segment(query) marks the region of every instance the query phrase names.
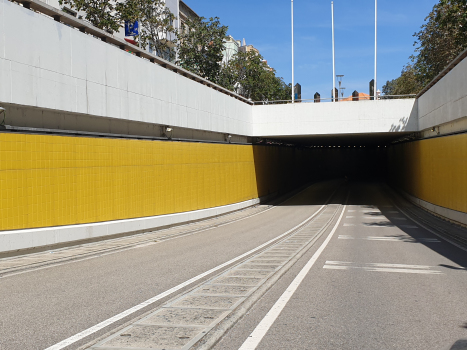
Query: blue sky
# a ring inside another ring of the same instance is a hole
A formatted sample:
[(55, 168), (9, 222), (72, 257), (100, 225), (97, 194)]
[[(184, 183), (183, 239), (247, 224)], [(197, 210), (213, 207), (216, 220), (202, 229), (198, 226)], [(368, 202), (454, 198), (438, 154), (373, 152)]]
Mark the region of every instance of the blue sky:
[[(183, 0), (201, 16), (208, 17), (218, 16), (223, 24), (229, 26), (229, 34), (238, 40), (245, 38), (246, 42), (255, 46), (268, 62), (287, 83), (291, 82), (290, 0), (236, 0), (232, 1), (206, 0)], [(319, 92), (322, 98), (330, 97), (332, 88), (331, 13), (331, 0), (294, 0), (295, 42), (295, 82), (302, 84), (302, 99), (312, 99), (315, 92)], [(345, 95), (350, 95), (355, 90), (368, 93), (368, 84), (374, 74), (374, 0), (335, 0), (336, 74), (344, 74), (343, 84), (346, 88)], [(409, 56), (413, 54), (414, 32), (418, 31), (437, 0), (378, 0), (378, 88), (380, 89), (385, 82), (399, 76), (402, 68), (409, 60)]]

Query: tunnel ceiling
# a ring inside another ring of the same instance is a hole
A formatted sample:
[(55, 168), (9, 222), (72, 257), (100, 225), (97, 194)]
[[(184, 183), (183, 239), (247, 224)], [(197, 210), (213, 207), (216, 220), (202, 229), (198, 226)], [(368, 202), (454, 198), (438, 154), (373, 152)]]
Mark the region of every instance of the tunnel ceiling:
[(383, 146), (412, 134), (412, 132), (400, 132), (396, 133), (393, 132), (389, 133), (381, 133), (359, 134), (343, 134), (321, 135), (305, 135), (283, 136), (265, 136), (258, 139), (271, 140), (279, 142), (305, 146), (358, 146), (362, 145), (375, 146)]

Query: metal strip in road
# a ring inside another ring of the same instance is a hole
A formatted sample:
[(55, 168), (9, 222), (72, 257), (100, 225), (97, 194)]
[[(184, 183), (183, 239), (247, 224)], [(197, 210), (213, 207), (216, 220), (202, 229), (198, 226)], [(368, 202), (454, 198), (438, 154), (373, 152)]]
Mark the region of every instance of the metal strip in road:
[[(283, 234), (229, 261), (211, 269), (164, 292), (112, 317), (71, 337), (68, 338), (44, 350), (60, 350), (81, 340), (128, 316), (180, 290), (201, 279), (234, 263), (239, 261), (244, 258), (279, 240), (309, 222), (323, 210), (328, 204), (324, 204), (311, 216)], [(327, 203), (337, 191), (338, 187), (330, 196)]]
[(259, 344), (277, 318), (285, 307), (308, 273), (329, 243), (337, 229), (342, 218), (345, 212), (346, 207), (345, 205), (340, 216), (332, 230), (326, 239), (304, 267), (295, 278), (284, 293), (283, 293), (279, 299), (269, 311), (248, 338), (238, 350), (254, 350)]
[[(235, 310), (249, 301), (256, 300), (262, 294), (261, 289), (281, 275), (281, 271), (288, 270), (287, 266), (293, 265), (293, 260), (318, 239), (333, 220), (341, 206), (330, 205), (311, 221), (287, 237), (258, 254), (229, 269), (221, 275), (209, 280), (194, 290), (163, 305), (147, 316), (123, 329), (119, 330), (92, 347), (97, 350), (154, 349), (188, 350), (194, 346), (198, 349), (208, 349), (215, 338), (211, 332), (213, 328), (218, 326), (227, 316), (230, 320), (235, 319)], [(281, 247), (290, 248), (284, 257), (285, 249), (278, 256), (271, 251)]]

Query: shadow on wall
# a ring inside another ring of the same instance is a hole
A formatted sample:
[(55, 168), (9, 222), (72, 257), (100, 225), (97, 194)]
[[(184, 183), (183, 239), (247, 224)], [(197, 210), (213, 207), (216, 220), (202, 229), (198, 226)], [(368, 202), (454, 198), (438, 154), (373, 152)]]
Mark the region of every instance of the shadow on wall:
[(415, 101), (413, 106), (409, 117), (404, 117), (400, 118), (398, 123), (397, 124), (393, 123), (390, 128), (389, 132), (391, 132), (418, 131), (418, 100), (415, 100)]

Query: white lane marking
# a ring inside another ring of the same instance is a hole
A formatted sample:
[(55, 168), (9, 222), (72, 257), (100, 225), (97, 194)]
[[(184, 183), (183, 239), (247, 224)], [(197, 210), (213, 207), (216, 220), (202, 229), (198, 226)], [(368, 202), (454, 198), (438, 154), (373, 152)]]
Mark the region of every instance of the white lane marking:
[(424, 265), (411, 265), (403, 264), (381, 263), (365, 263), (359, 264), (351, 262), (333, 261), (326, 261), (325, 265), (343, 265), (347, 266), (356, 265), (371, 267), (383, 267), (394, 268), (415, 269), (429, 269), (433, 268), (432, 266)]
[(324, 265), (323, 267), (324, 269), (345, 270), (356, 269), (360, 269), (371, 272), (388, 272), (397, 273), (420, 274), (431, 274), (436, 275), (443, 274), (442, 272), (433, 270), (424, 270), (406, 269), (384, 268), (353, 266), (344, 266), (328, 265)]
[(358, 239), (362, 240), (383, 241), (388, 241), (409, 242), (423, 242), (436, 243), (440, 243), (439, 239), (433, 238), (415, 238), (407, 236), (408, 237), (386, 237), (374, 236), (360, 237), (356, 237), (348, 235), (339, 235), (338, 239)]
[(355, 224), (345, 223), (343, 225), (344, 227), (357, 226)]
[(249, 255), (278, 240), (287, 235), (311, 220), (322, 211), (326, 204), (324, 204), (311, 216), (288, 231), (277, 237), (233, 259), (199, 275), (176, 286), (158, 295), (143, 302), (108, 319), (79, 333), (64, 340), (44, 350), (60, 350), (96, 332), (146, 307), (159, 300), (164, 298), (205, 277), (231, 264), (236, 262)]
[(274, 305), (238, 350), (254, 350), (259, 344), (268, 331), (293, 295), (328, 244), (336, 231), (343, 216), (346, 208), (344, 205), (341, 215), (327, 238), (299, 273)]
[(356, 212), (356, 210), (348, 210), (348, 212)]
[(346, 219), (353, 218), (355, 218), (355, 216), (346, 216)]

